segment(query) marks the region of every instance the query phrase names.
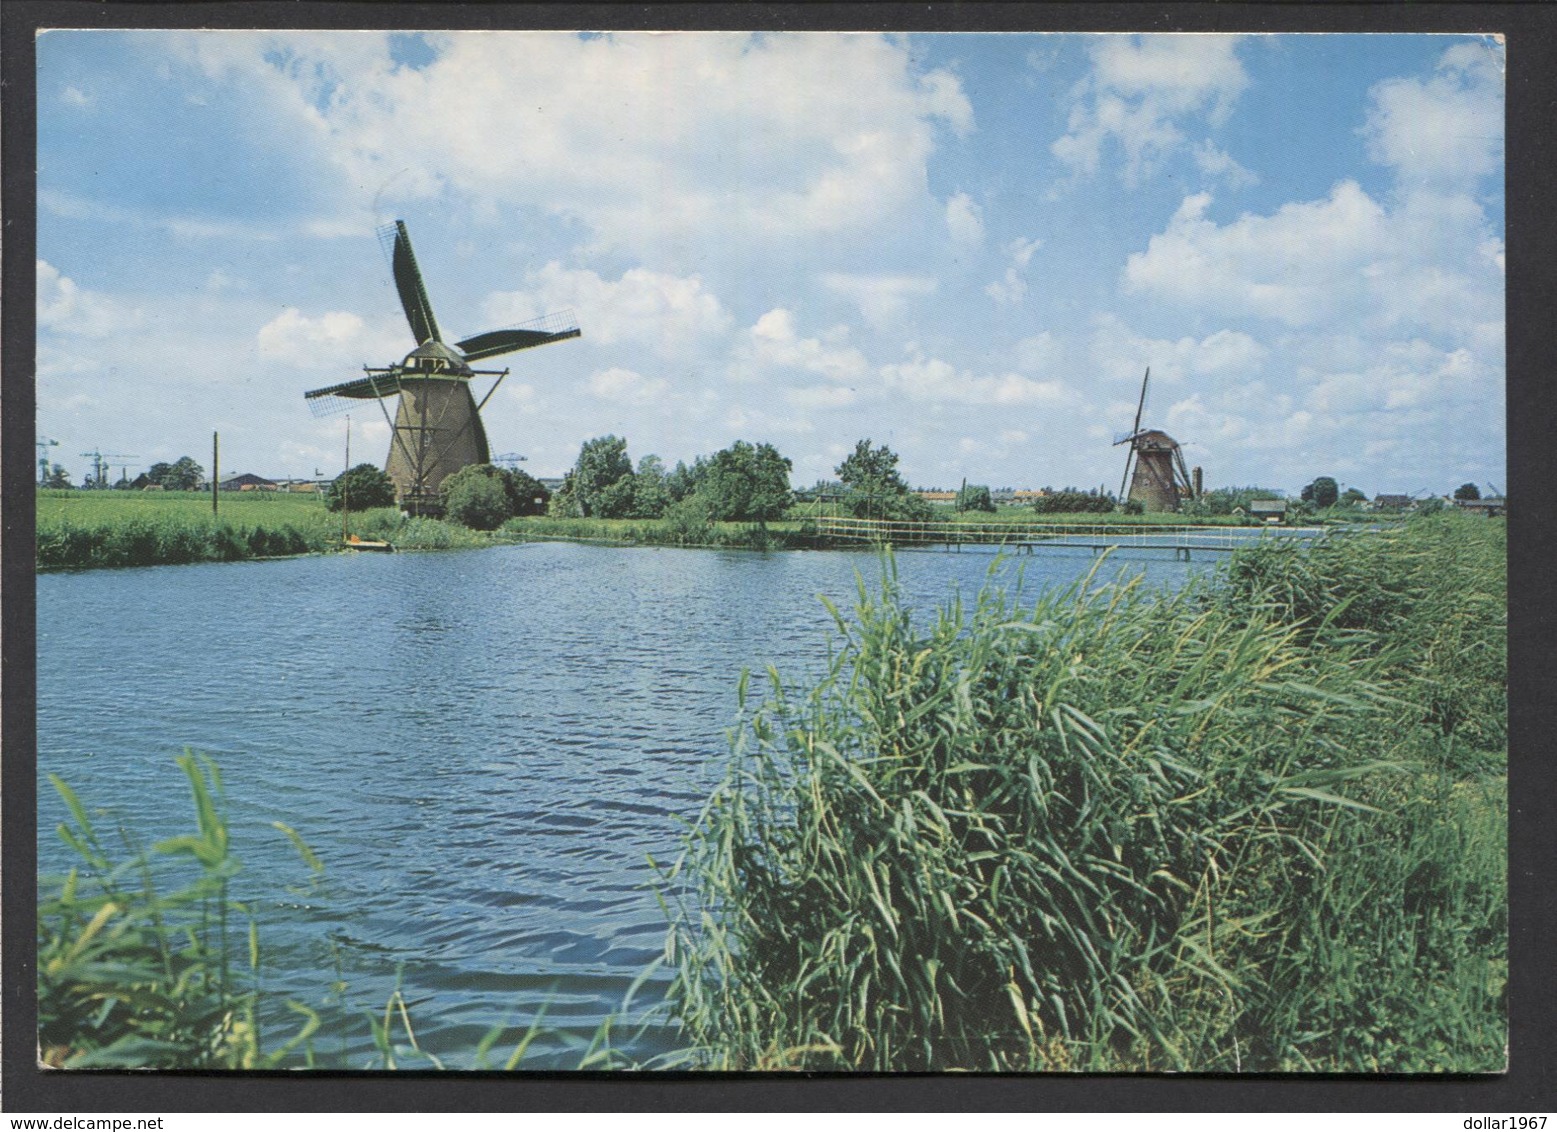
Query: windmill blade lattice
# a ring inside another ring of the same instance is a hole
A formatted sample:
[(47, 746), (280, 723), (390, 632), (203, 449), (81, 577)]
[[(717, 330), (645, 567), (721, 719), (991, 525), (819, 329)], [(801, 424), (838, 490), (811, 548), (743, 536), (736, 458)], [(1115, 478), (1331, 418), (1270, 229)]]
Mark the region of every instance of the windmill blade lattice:
[(459, 341), (456, 346), (468, 362), (475, 361), (582, 335), (572, 311), (559, 311), (517, 326), (483, 333)]
[(389, 260), (397, 291), (413, 335), (418, 345), (430, 340), (441, 341), (440, 333), (411, 244), (405, 222), (397, 220), (391, 225), (384, 225), (378, 231), (379, 240)]

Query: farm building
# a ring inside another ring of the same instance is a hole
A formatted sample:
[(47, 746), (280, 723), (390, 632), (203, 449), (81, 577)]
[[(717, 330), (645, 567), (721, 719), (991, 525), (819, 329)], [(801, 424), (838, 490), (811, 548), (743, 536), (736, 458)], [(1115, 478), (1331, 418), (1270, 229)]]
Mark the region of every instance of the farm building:
[(1409, 495), (1391, 494), (1377, 494), (1373, 500), (1372, 509), (1376, 511), (1402, 511), (1414, 507), (1414, 501)]
[(1286, 500), (1267, 499), (1250, 501), (1248, 514), (1257, 521), (1269, 523), (1279, 523), (1285, 521), (1288, 505)]
[(273, 491), (278, 490), (278, 485), (274, 482), (251, 473), (245, 473), (220, 481), (219, 487), (221, 491)]

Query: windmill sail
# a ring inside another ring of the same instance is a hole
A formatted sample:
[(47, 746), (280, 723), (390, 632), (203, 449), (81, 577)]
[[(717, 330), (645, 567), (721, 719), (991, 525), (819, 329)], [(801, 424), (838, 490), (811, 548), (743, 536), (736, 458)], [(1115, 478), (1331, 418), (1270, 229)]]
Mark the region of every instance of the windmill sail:
[(441, 341), (439, 329), (414, 254), (406, 226), (403, 221), (397, 220), (393, 226), (386, 225), (380, 232), (381, 238), (389, 245), (391, 267), (397, 291), (417, 345), (430, 341)]
[(582, 335), (571, 312), (564, 311), (548, 315), (520, 326), (482, 333), (460, 341), (455, 345), (468, 362), (475, 361)]

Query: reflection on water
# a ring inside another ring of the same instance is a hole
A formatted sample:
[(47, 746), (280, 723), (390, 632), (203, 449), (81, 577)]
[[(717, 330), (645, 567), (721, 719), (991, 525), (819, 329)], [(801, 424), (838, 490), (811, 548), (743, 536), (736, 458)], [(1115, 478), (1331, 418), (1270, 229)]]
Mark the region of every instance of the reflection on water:
[[(471, 552), (346, 556), (46, 575), (38, 579), (40, 869), (51, 874), (72, 863), (52, 830), (66, 815), (44, 776), (54, 772), (145, 839), (182, 831), (193, 823), (173, 756), (185, 745), (212, 754), (222, 766), (242, 871), (236, 889), (259, 908), (268, 963), (266, 990), (319, 1003), (340, 964), (352, 1006), (381, 1009), (399, 979), (424, 1047), (461, 1066), (493, 1024), (527, 1025), (545, 1002), (545, 1025), (586, 1040), (662, 950), (665, 926), (649, 861), (674, 858), (680, 831), (722, 773), (740, 669), (773, 666), (798, 680), (824, 665), (832, 626), (816, 595), (852, 605), (857, 572), (876, 580), (880, 568), (873, 554), (711, 552), (537, 544)], [(986, 554), (900, 554), (898, 577), (915, 608), (932, 608), (954, 585), (971, 597), (995, 560)], [(1070, 581), (1094, 565), (1086, 551), (1024, 558), (1025, 589)], [(326, 863), (325, 878), (314, 887), (271, 821), (294, 825)], [(1173, 584), (1193, 569), (1158, 552), (1106, 567), (1148, 571), (1150, 581)], [(578, 1054), (539, 1045), (540, 1066), (573, 1064)], [(347, 1037), (355, 1065), (370, 1051), (366, 1023)], [(669, 975), (657, 971), (637, 999), (653, 1001)], [(646, 1056), (668, 1039), (652, 1030), (636, 1046)]]

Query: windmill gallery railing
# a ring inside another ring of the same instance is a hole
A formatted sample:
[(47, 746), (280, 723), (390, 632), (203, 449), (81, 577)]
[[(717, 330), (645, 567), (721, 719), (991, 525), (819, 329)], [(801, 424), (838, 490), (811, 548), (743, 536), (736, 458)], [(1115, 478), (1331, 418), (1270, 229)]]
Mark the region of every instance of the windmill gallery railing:
[(820, 516), (810, 521), (818, 543), (836, 545), (890, 545), (894, 547), (958, 551), (965, 547), (992, 548), (1018, 554), (1065, 548), (1090, 550), (1093, 554), (1116, 549), (1171, 550), (1176, 558), (1189, 559), (1194, 551), (1229, 552), (1262, 537), (1313, 538), (1321, 532), (1302, 528), (1260, 528), (1166, 524), (1087, 524), (1003, 522), (906, 521)]

